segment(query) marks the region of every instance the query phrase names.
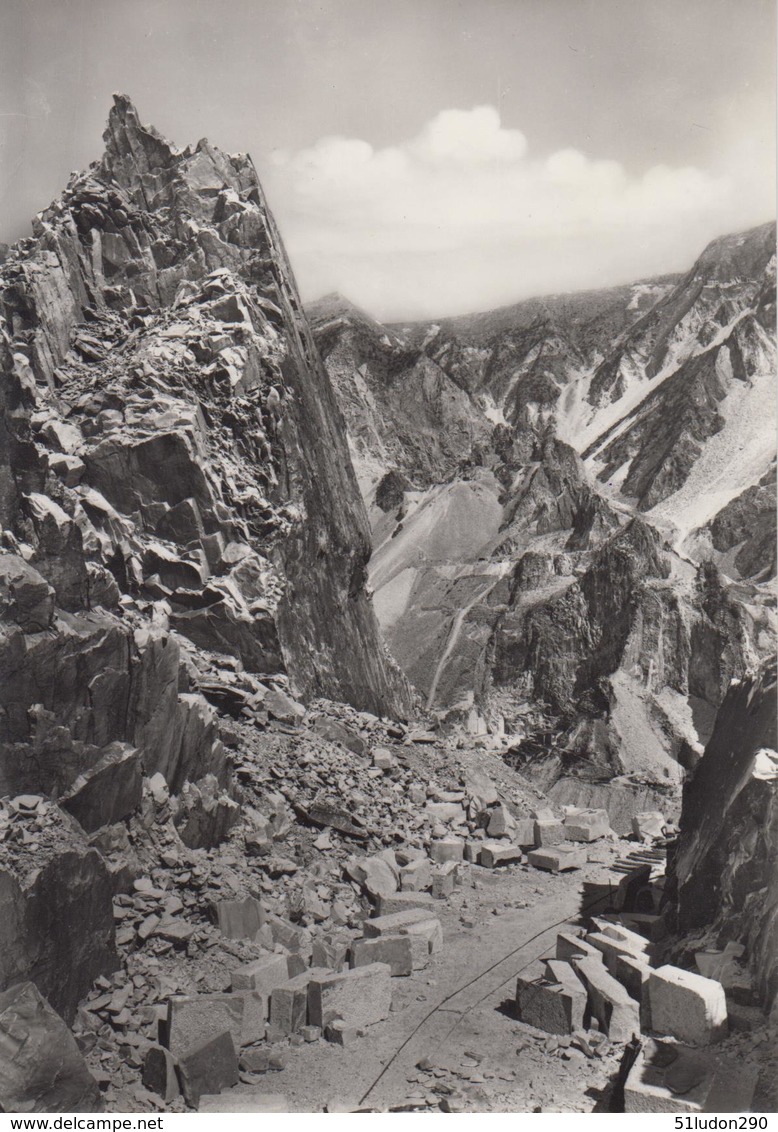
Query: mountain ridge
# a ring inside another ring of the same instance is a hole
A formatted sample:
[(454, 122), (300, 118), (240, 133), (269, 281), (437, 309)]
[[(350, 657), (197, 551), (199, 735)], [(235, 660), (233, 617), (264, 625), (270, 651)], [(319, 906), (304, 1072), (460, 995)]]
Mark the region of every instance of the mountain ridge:
[[(395, 656), (437, 712), (507, 712), (521, 731), (514, 707), (528, 696), (561, 718), (558, 746), (607, 776), (626, 766), (643, 761), (663, 778), (688, 744), (700, 747), (730, 678), (741, 675), (757, 659), (772, 631), (774, 443), (767, 440), (774, 386), (774, 225), (768, 224), (710, 241), (687, 273), (624, 287), (525, 302), (474, 316), (385, 326), (337, 298), (310, 310), (314, 331), (346, 418), (350, 448), (374, 529), (371, 579), (380, 620)], [(619, 549), (631, 528), (651, 550), (635, 574)], [(608, 623), (607, 610), (627, 570), (623, 626)], [(601, 737), (575, 723), (576, 712), (588, 703), (583, 716), (606, 721)], [(728, 458), (745, 442), (753, 415), (751, 462)], [(713, 602), (704, 571), (724, 571)], [(591, 650), (598, 636), (603, 663), (592, 663)]]

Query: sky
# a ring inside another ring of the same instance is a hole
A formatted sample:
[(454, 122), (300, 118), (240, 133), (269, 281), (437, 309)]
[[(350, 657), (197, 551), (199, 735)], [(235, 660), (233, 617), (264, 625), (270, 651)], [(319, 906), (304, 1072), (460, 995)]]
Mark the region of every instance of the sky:
[(0, 7), (0, 241), (29, 234), (29, 219), (61, 191), (71, 171), (99, 158), (112, 91), (128, 92), (142, 117), (181, 146), (205, 136), (221, 149), (251, 153), (287, 246), (305, 300), (336, 290), (380, 318), (432, 317), (490, 308), (533, 295), (605, 286), (688, 268), (710, 238), (770, 220), (775, 216), (775, 6), (772, 0), (2, 0)]

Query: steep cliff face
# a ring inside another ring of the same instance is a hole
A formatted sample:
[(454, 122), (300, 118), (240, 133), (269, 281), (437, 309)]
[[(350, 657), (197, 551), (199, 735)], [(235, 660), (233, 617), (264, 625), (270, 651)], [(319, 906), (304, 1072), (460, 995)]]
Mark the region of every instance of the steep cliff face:
[(363, 487), (375, 482), (388, 469), (397, 469), (412, 477), (416, 486), (428, 486), (454, 477), (459, 470), (471, 462), (480, 445), (488, 445), (492, 430), (490, 422), (476, 411), (467, 390), (460, 387), (456, 376), (428, 346), (405, 340), (391, 329), (382, 327), (363, 312), (335, 294), (312, 305), (307, 312), (315, 329), (317, 342), (346, 420), (355, 467)]
[(51, 803), (40, 801), (35, 806), (28, 796), (26, 807), (21, 803), (0, 806), (0, 826), (4, 836), (0, 851), (0, 986), (3, 990), (29, 978), (57, 1011), (71, 1024), (80, 1000), (94, 978), (115, 971), (119, 962), (114, 945), (113, 888), (107, 865), (76, 822)]
[(769, 1007), (778, 992), (778, 738), (776, 734), (776, 668), (774, 660), (730, 688), (718, 713), (714, 731), (694, 775), (684, 788), (680, 837), (673, 870), (675, 910), (679, 930), (686, 933), (709, 925), (724, 938), (743, 943), (761, 1000)]
[(624, 774), (665, 785), (677, 785), (701, 751), (701, 739), (709, 735), (711, 723), (731, 678), (743, 675), (758, 657), (756, 624), (748, 610), (731, 597), (712, 564), (695, 571), (664, 550), (655, 530), (636, 518), (581, 559), (577, 573), (559, 579), (555, 591), (517, 592), (496, 625), (491, 644), (491, 691), (510, 691), (514, 700), (527, 696), (546, 705), (555, 721), (541, 746), (532, 731), (511, 748), (509, 760), (549, 791), (558, 777), (572, 777), (580, 782), (607, 781)]
[(764, 582), (776, 574), (776, 471), (774, 463), (757, 482), (748, 487), (724, 506), (704, 529), (715, 551), (724, 556), (730, 556), (735, 569), (741, 577)]
[[(709, 556), (737, 580), (741, 575), (736, 556), (729, 557), (706, 532), (721, 510), (765, 476), (774, 482), (771, 464), (774, 458), (775, 281), (775, 225), (768, 225), (713, 241), (688, 274), (653, 310), (618, 340), (589, 383), (587, 398), (597, 408), (584, 433), (583, 455), (606, 489), (646, 513), (683, 551), (699, 560)], [(767, 576), (774, 572), (768, 547), (754, 554), (753, 550), (739, 558), (746, 577)]]
[[(266, 697), (291, 684), (303, 698), (328, 695), (380, 714), (404, 715), (410, 704), (409, 688), (384, 647), (365, 586), (370, 533), (348, 454), (340, 412), (311, 338), (283, 249), (248, 156), (227, 157), (204, 141), (180, 151), (140, 122), (128, 99), (116, 95), (101, 162), (71, 179), (63, 195), (33, 221), (33, 236), (12, 247), (0, 271), (0, 787), (0, 796), (46, 795), (79, 820), (84, 835), (53, 806), (50, 821), (65, 831), (46, 859), (45, 876), (22, 878), (12, 859), (0, 861), (7, 967), (0, 963), (0, 983), (33, 977), (66, 1015), (112, 958), (112, 888), (122, 882), (90, 844), (111, 855), (139, 802), (142, 776), (162, 775), (174, 796), (173, 812), (185, 844), (209, 846), (225, 834), (237, 815), (230, 763), (211, 702), (262, 705)], [(30, 845), (30, 832), (14, 826), (9, 839)], [(50, 898), (59, 889), (75, 893), (71, 905)]]
[[(712, 242), (689, 273), (581, 295), (554, 296), (464, 318), (384, 327), (336, 296), (313, 305), (311, 320), (346, 416), (352, 452), (373, 528), (374, 551), (370, 573), (379, 618), (396, 657), (433, 710), (498, 712), (509, 718), (520, 740), (527, 727), (520, 704), (545, 705), (542, 744), (529, 732), (511, 755), (548, 788), (554, 774), (641, 774), (675, 783), (706, 740), (730, 678), (739, 677), (771, 646), (774, 507), (774, 227), (768, 226)], [(409, 392), (408, 376), (435, 372), (441, 403), (419, 405)]]
[[(117, 602), (132, 591), (169, 604), (166, 616), (176, 630), (199, 645), (234, 655), (253, 673), (289, 672), (305, 695), (331, 694), (380, 711), (405, 709), (407, 690), (383, 651), (364, 587), (370, 537), (343, 436), (341, 417), (310, 337), (285, 255), (248, 157), (228, 157), (204, 142), (180, 152), (140, 121), (126, 98), (118, 95), (108, 123), (105, 157), (36, 220), (35, 238), (19, 247), (5, 266), (3, 306), (13, 363), (32, 411), (23, 484), (19, 457), (13, 467), (21, 512), (36, 531), (30, 560), (55, 587), (58, 606), (72, 612)], [(72, 551), (71, 577), (52, 578), (64, 549)], [(57, 527), (60, 543), (47, 549), (40, 532)], [(98, 594), (88, 580), (99, 575), (107, 592)]]

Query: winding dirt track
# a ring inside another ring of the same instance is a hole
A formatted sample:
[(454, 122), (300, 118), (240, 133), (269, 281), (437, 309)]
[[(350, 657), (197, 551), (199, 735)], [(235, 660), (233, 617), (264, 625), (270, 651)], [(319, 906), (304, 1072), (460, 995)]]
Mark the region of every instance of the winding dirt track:
[(491, 579), (488, 584), (479, 591), (470, 602), (457, 612), (451, 624), (445, 648), (437, 665), (427, 698), (427, 710), (431, 711), (434, 706), (439, 682), (457, 643), (465, 620), (474, 607), (485, 599), (503, 578), (502, 572)]

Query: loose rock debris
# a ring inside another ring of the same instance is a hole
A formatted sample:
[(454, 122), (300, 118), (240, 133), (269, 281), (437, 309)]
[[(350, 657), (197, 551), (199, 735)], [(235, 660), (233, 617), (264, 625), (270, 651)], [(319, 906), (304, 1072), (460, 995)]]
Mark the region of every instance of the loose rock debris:
[[(148, 872), (125, 880), (112, 905), (122, 969), (100, 977), (74, 1017), (74, 1033), (102, 1091), (101, 1104), (131, 1103), (149, 1108), (213, 1105), (221, 1089), (242, 1112), (266, 1102), (253, 1085), (270, 1073), (285, 1073), (287, 1050), (325, 1043), (353, 1047), (391, 1014), (394, 981), (412, 978), (446, 954), (440, 914), (455, 890), (441, 888), (440, 877), (448, 877), (459, 895), (494, 871), (531, 877), (533, 860), (541, 869), (569, 855), (564, 867), (586, 868), (588, 852), (579, 839), (583, 822), (570, 810), (558, 823), (574, 840), (525, 852), (513, 839), (532, 821), (538, 842), (551, 819), (515, 816), (500, 839), (487, 839), (489, 816), (502, 800), (485, 807), (464, 781), (419, 782), (401, 758), (402, 744), (381, 778), (373, 777), (372, 738), (396, 745), (381, 721), (321, 702), (312, 711), (334, 713), (341, 729), (364, 740), (362, 757), (343, 744), (326, 741), (302, 719), (286, 734), (240, 722), (243, 812), (227, 840), (213, 849), (190, 849), (180, 840), (166, 793), (145, 779), (141, 814), (129, 822), (123, 865), (155, 862)], [(586, 933), (573, 923), (557, 933), (556, 954), (518, 976), (515, 1015), (530, 1030), (555, 1035), (543, 1054), (586, 1061), (601, 1058), (603, 1040), (612, 1051), (653, 1028), (652, 1012), (662, 1033), (673, 1033), (671, 1019), (684, 1017), (686, 1028), (678, 1038), (706, 1043), (720, 1038), (727, 1017), (720, 983), (655, 961), (659, 915), (624, 911), (594, 916)], [(331, 826), (323, 862), (318, 833), (295, 817), (328, 783), (337, 783), (372, 834), (356, 853), (353, 839)], [(57, 813), (73, 837), (78, 825), (42, 798), (22, 795), (5, 803), (5, 853), (28, 837), (44, 837), (41, 817)], [(432, 1094), (406, 1098), (405, 1109), (436, 1107), (455, 1112), (484, 1103), (476, 1094), (496, 1079), (470, 1065), (463, 1092), (444, 1086), (434, 1071)], [(418, 811), (394, 788), (397, 779), (424, 791), (431, 804)], [(663, 849), (657, 848), (647, 882), (661, 890)], [(598, 835), (611, 845), (609, 867), (618, 865), (620, 843), (598, 823)], [(285, 751), (287, 773), (280, 781), (267, 754)], [(265, 853), (247, 854), (257, 836), (268, 843)], [(468, 844), (480, 846), (475, 860), (465, 851)]]
[[(119, 890), (112, 900), (120, 967), (109, 961), (72, 1020), (76, 1038), (109, 1107), (181, 1108), (226, 1089), (242, 1106), (251, 1103), (237, 1091), (284, 1069), (284, 1049), (305, 1049), (322, 1042), (352, 1046), (390, 1015), (393, 983), (413, 979), (446, 956), (440, 909), (464, 895), (476, 877), (518, 869), (530, 879), (529, 858), (513, 840), (531, 819), (529, 798), (523, 818), (518, 807), (500, 839), (486, 836), (492, 812), (513, 808), (499, 798), (487, 805), (464, 777), (418, 779), (409, 765), (405, 743), (393, 738), (381, 720), (321, 701), (285, 732), (238, 720), (232, 725), (241, 743), (241, 815), (219, 847), (192, 849), (181, 840), (167, 793), (155, 780), (144, 779), (140, 812), (129, 819), (113, 868)], [(40, 797), (21, 796), (4, 803), (4, 855), (11, 857), (26, 836), (42, 840), (52, 836), (51, 816), (57, 815), (68, 845), (82, 836), (74, 819)], [(327, 849), (316, 847), (321, 835), (297, 815), (334, 786), (370, 832), (366, 844), (329, 825)], [(348, 734), (363, 741), (363, 754), (357, 757), (345, 742), (325, 740), (305, 720), (326, 714), (339, 724), (339, 741)], [(392, 764), (376, 778), (372, 751), (379, 741), (392, 753)], [(424, 791), (430, 806), (417, 808), (406, 801), (409, 787)], [(464, 859), (467, 843), (480, 846), (477, 862)], [(587, 852), (568, 841), (582, 866)], [(262, 853), (248, 852), (259, 840), (265, 843)], [(283, 755), (284, 778), (274, 773)], [(583, 1029), (578, 1014), (569, 1032)], [(441, 876), (456, 888), (442, 888)]]

